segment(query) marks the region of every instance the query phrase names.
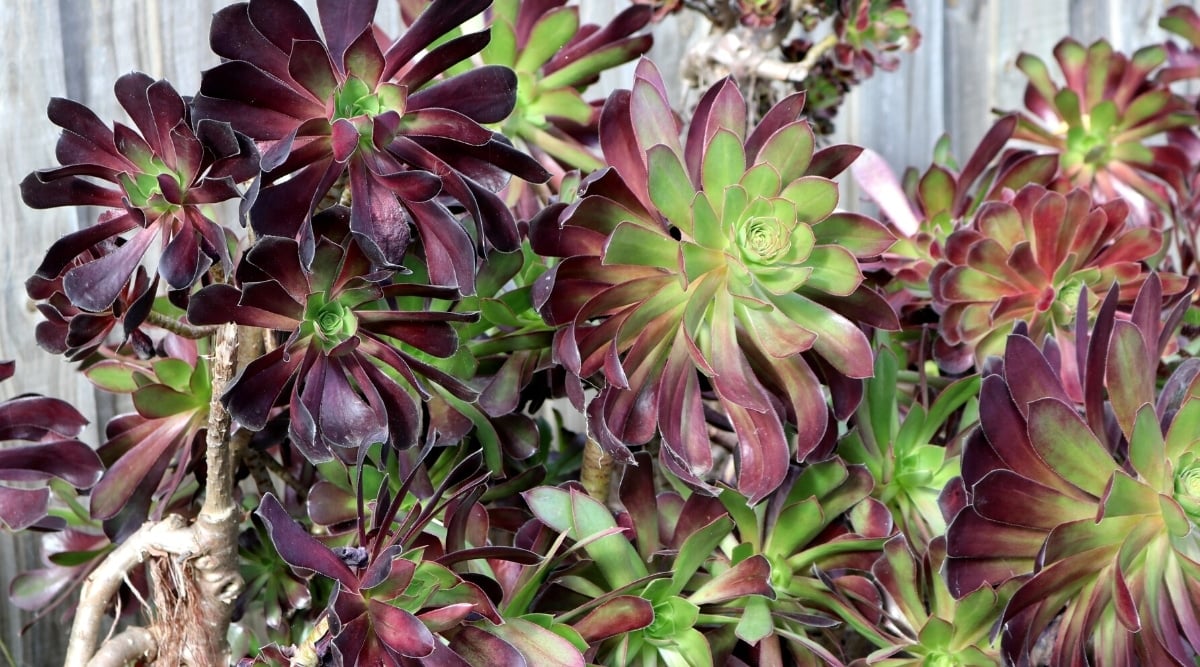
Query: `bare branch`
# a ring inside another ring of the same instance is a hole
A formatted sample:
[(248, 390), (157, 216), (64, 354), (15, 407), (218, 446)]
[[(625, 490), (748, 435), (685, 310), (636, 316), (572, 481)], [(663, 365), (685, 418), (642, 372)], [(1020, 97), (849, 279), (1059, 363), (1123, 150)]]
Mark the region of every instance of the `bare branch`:
[(147, 629), (140, 627), (131, 627), (118, 634), (105, 642), (87, 664), (87, 667), (123, 667), (127, 664), (154, 660), (157, 653), (157, 643), (152, 633)]
[(67, 647), (66, 667), (85, 667), (91, 658), (99, 638), (100, 628), (109, 601), (118, 591), (127, 573), (153, 555), (172, 555), (188, 559), (198, 552), (199, 547), (191, 530), (187, 528), (182, 517), (171, 515), (158, 522), (148, 522), (112, 551), (86, 579), (81, 587), (80, 598)]
[(164, 329), (183, 337), (196, 340), (208, 337), (216, 332), (217, 326), (199, 326), (185, 323), (167, 315), (151, 310), (146, 319), (147, 323)]
[(197, 541), (203, 548), (202, 555), (194, 562), (194, 577), (200, 593), (194, 603), (195, 618), (205, 621), (204, 646), (190, 646), (196, 655), (227, 656), (228, 650), (226, 636), (235, 601), (243, 584), (238, 568), (237, 549), (237, 532), (242, 517), (233, 495), (236, 458), (230, 434), (232, 420), (219, 399), (236, 371), (239, 358), (239, 340), (244, 338), (248, 342), (262, 339), (256, 330), (242, 337), (236, 324), (226, 324), (219, 327), (214, 342), (212, 367), (212, 392), (206, 446), (207, 472), (204, 502), (193, 527)]

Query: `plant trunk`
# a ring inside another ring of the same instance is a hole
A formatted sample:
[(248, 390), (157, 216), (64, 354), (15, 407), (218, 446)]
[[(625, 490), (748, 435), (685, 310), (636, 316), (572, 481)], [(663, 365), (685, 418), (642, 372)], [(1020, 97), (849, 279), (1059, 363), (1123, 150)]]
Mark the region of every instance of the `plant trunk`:
[(607, 503), (609, 497), (614, 460), (590, 437), (586, 442), (583, 453), (580, 476), (580, 481), (589, 495), (602, 503)]

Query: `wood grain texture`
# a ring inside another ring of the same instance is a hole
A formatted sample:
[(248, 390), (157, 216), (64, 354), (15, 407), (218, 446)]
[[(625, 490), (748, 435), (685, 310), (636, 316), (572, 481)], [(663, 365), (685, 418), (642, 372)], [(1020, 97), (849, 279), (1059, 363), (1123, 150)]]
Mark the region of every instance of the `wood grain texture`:
[[(5, 45), (4, 57), (10, 60), (0, 71), (0, 90), (4, 91), (0, 121), (0, 179), (7, 195), (0, 198), (0, 347), (0, 359), (17, 359), (16, 377), (0, 385), (0, 399), (31, 391), (73, 401), (86, 416), (95, 413), (91, 387), (77, 379), (70, 366), (38, 349), (32, 333), (40, 317), (25, 296), (24, 281), (34, 271), (45, 249), (63, 234), (75, 228), (75, 214), (69, 211), (31, 211), (22, 205), (17, 189), (19, 181), (33, 168), (54, 163), (54, 133), (44, 114), (50, 96), (64, 93), (63, 50), (59, 47), (60, 15), (55, 2), (20, 1), (0, 3), (0, 37)], [(19, 631), (30, 617), (6, 604), (0, 605), (0, 637), (17, 665), (48, 665), (60, 662), (65, 626), (52, 622), (41, 624), (19, 639)], [(40, 566), (38, 539), (33, 535), (12, 536), (0, 531), (0, 580), (5, 587), (14, 574)], [(10, 62), (19, 53), (20, 63)]]
[[(94, 418), (86, 439), (97, 443), (104, 420), (123, 407), (108, 396), (98, 396), (68, 365), (36, 348), (32, 334), (38, 318), (25, 297), (23, 284), (54, 239), (93, 220), (94, 212), (26, 210), (17, 195), (17, 185), (27, 172), (52, 165), (57, 131), (44, 116), (50, 96), (68, 96), (90, 105), (102, 119), (125, 119), (111, 94), (114, 80), (132, 69), (171, 80), (183, 95), (196, 91), (203, 70), (219, 62), (208, 48), (208, 18), (231, 0), (1, 0), (0, 33), (4, 40), (0, 106), (0, 175), (10, 196), (0, 199), (0, 358), (18, 358), (18, 377), (0, 386), (0, 398), (23, 392), (37, 392), (70, 400)], [(1106, 35), (1117, 48), (1128, 50), (1164, 37), (1156, 22), (1171, 0), (908, 0), (924, 39), (918, 52), (903, 56), (900, 72), (882, 73), (852, 94), (839, 121), (837, 140), (864, 144), (883, 154), (896, 168), (927, 165), (935, 138), (947, 131), (961, 159), (992, 123), (992, 108), (1019, 109), (1025, 80), (1014, 61), (1025, 50), (1049, 60), (1052, 47), (1066, 33), (1085, 41)], [(63, 626), (48, 622), (36, 626), (20, 640), (16, 634), (26, 617), (0, 604), (0, 636), (18, 665), (50, 665), (61, 660)], [(679, 16), (657, 27), (653, 57), (669, 82), (675, 80), (688, 35), (696, 34), (696, 16)], [(0, 534), (0, 581), (37, 564), (34, 540)], [(583, 19), (600, 23), (626, 6), (626, 0), (581, 0)], [(612, 88), (630, 85), (633, 64), (605, 75), (589, 97), (601, 97)], [(380, 24), (399, 30), (397, 4), (382, 0)], [(856, 206), (856, 194), (847, 186), (843, 202)], [(301, 0), (311, 12), (317, 0)]]

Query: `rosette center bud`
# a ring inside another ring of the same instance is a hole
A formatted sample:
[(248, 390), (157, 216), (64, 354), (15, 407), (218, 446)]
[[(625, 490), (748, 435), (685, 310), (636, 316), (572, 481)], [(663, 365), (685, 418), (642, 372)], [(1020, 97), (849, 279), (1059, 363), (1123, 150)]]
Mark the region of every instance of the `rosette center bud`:
[(323, 349), (327, 350), (340, 344), (353, 337), (357, 331), (357, 319), (352, 310), (336, 300), (327, 301), (324, 294), (314, 294), (310, 298), (306, 311), (306, 323), (316, 335)]
[(365, 82), (356, 78), (350, 78), (345, 83), (334, 95), (334, 117), (330, 120), (345, 119), (351, 119), (363, 116), (375, 116), (387, 110), (386, 106), (379, 96), (374, 94)]
[(1174, 482), (1175, 499), (1188, 515), (1194, 520), (1200, 520), (1200, 463), (1193, 454), (1189, 453), (1184, 455), (1178, 465)]
[(744, 223), (739, 231), (738, 242), (746, 259), (758, 263), (769, 264), (788, 251), (790, 244), (790, 232), (774, 217), (752, 217)]

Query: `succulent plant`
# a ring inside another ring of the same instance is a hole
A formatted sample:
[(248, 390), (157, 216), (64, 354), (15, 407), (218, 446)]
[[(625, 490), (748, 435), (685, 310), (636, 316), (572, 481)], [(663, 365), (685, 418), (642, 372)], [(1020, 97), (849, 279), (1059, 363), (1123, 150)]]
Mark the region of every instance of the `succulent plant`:
[(867, 149), (851, 168), (856, 180), (881, 211), (883, 218), (897, 233), (897, 241), (883, 258), (884, 269), (910, 292), (911, 304), (918, 306), (929, 305), (929, 274), (943, 256), (943, 248), (950, 234), (969, 223), (972, 216), (984, 202), (1002, 200), (1008, 191), (1015, 191), (1029, 183), (1048, 184), (1057, 172), (1057, 157), (1050, 155), (1032, 155), (1010, 150), (1002, 152), (1016, 128), (1017, 118), (1009, 114), (989, 129), (961, 170), (950, 152), (948, 137), (944, 135), (935, 147), (933, 162), (922, 174), (909, 167), (899, 180), (882, 157)]
[(136, 356), (150, 357), (154, 346), (151, 338), (139, 327), (154, 305), (155, 291), (144, 267), (139, 266), (110, 306), (102, 311), (90, 312), (75, 305), (66, 294), (64, 279), (73, 269), (99, 259), (116, 250), (116, 244), (102, 242), (77, 256), (52, 280), (35, 274), (26, 281), (26, 294), (38, 302), (37, 308), (44, 318), (36, 327), (35, 334), (39, 346), (55, 354), (62, 354), (70, 361), (85, 361), (110, 340), (110, 335), (118, 324), (122, 325), (121, 332)]
[(1194, 110), (1164, 84), (1153, 81), (1152, 72), (1166, 61), (1166, 50), (1161, 46), (1146, 47), (1129, 56), (1115, 51), (1107, 41), (1099, 40), (1086, 47), (1069, 37), (1057, 44), (1053, 52), (1066, 80), (1061, 86), (1052, 79), (1046, 63), (1036, 56), (1026, 53), (1018, 58), (1017, 65), (1030, 79), (1025, 98), (1027, 112), (1023, 112), (1014, 138), (1046, 147), (1059, 156), (1061, 177), (1056, 188), (1065, 191), (1073, 186), (1088, 189), (1098, 201), (1107, 202), (1122, 196), (1131, 202), (1133, 220), (1139, 224), (1153, 224), (1170, 211), (1171, 190), (1181, 190), (1181, 179), (1188, 169), (1188, 160), (1177, 147), (1163, 143), (1147, 143), (1174, 129), (1194, 126), (1198, 120)]
[(565, 621), (596, 649), (594, 662), (605, 665), (719, 665), (709, 634), (716, 628), (736, 622), (738, 605), (745, 600), (772, 597), (767, 559), (751, 553), (736, 559), (713, 558), (715, 548), (732, 532), (733, 522), (717, 500), (704, 494), (691, 494), (686, 500), (674, 492), (655, 493), (650, 455), (638, 452), (639, 468), (629, 470), (621, 485), (620, 496), (625, 509), (616, 520), (606, 507), (577, 488), (538, 487), (522, 494), (537, 519), (552, 531), (576, 542), (596, 568), (558, 582), (579, 604), (555, 611), (555, 617)]
[[(794, 87), (807, 92), (805, 112), (817, 133), (825, 136), (833, 132), (833, 121), (850, 89), (873, 75), (876, 68), (886, 71), (897, 69), (899, 62), (895, 52), (915, 50), (920, 42), (920, 34), (912, 24), (908, 8), (903, 0), (825, 0), (815, 3), (792, 3), (791, 12), (800, 12), (797, 17), (808, 34), (792, 39), (781, 46), (784, 61), (802, 63), (807, 67), (807, 75)], [(819, 21), (832, 17), (831, 33), (818, 40), (815, 36)]]
[(1172, 41), (1167, 41), (1164, 45), (1167, 55), (1167, 63), (1157, 74), (1157, 80), (1164, 83), (1171, 83), (1193, 79), (1200, 75), (1200, 15), (1191, 7), (1184, 5), (1177, 5), (1168, 9), (1159, 20), (1159, 27), (1187, 41), (1187, 49)]
[(1188, 305), (1186, 296), (1165, 301), (1156, 276), (1145, 281), (1128, 317), (1117, 317), (1118, 288), (1112, 287), (1090, 332), (1082, 314), (1076, 322), (1082, 336), (1078, 370), (1085, 397), (1083, 414), (1076, 409), (1059, 378), (1060, 353), (1051, 347), (1040, 351), (1023, 329), (1010, 336), (1003, 360), (984, 377), (980, 400), (981, 426), (963, 446), (962, 482), (947, 489), (946, 510), (961, 508), (948, 529), (946, 573), (950, 591), (959, 598), (985, 585), (997, 586), (1014, 579), (1021, 583), (1003, 612), (1003, 658), (1021, 665), (1054, 619), (1059, 618), (1050, 664), (1192, 664), (1200, 652), (1196, 621), (1200, 600), (1188, 581), (1197, 575), (1196, 437), (1200, 406), (1196, 362), (1184, 363), (1159, 391), (1156, 387), (1156, 363)]
[[(474, 511), (488, 475), (478, 454), (469, 456), (449, 470), (431, 495), (415, 499), (410, 492), (427, 447), (414, 468), (405, 474), (395, 496), (386, 484), (374, 499), (366, 499), (362, 485), (357, 488), (358, 528), (350, 545), (331, 547), (321, 543), (294, 521), (273, 494), (265, 496), (258, 511), (281, 558), (304, 577), (314, 573), (333, 580), (335, 587), (324, 622), (326, 636), (314, 638), (314, 645), (350, 664), (409, 665), (471, 664), (521, 664), (527, 654), (538, 655), (537, 643), (556, 645), (562, 638), (514, 620), (510, 628), (482, 588), (455, 570), (467, 561), (492, 559), (532, 564), (539, 558), (528, 550), (470, 542), (478, 536), (486, 540), (487, 525), (472, 527)], [(387, 447), (375, 463), (387, 468)], [(369, 502), (375, 507), (372, 516), (363, 513)]]
[[(576, 378), (598, 381), (600, 392), (587, 406), (591, 436), (618, 461), (631, 461), (629, 446), (642, 445), (662, 432), (661, 460), (669, 470), (694, 484), (703, 484), (713, 465), (706, 415), (706, 398), (737, 435), (738, 487), (756, 503), (781, 484), (792, 448), (784, 423), (797, 426), (795, 457), (805, 459), (822, 440), (828, 421), (826, 401), (814, 365), (833, 383), (851, 384), (872, 373), (870, 345), (858, 322), (895, 328), (894, 314), (880, 296), (863, 285), (858, 260), (884, 252), (894, 239), (879, 223), (859, 215), (834, 213), (839, 192), (830, 179), (856, 156), (857, 150), (840, 145), (812, 154), (812, 130), (798, 118), (803, 96), (788, 97), (747, 134), (745, 101), (731, 79), (716, 84), (701, 99), (684, 145), (659, 74), (648, 61), (641, 61), (632, 90), (611, 95), (600, 120), (604, 157), (615, 166), (585, 179), (577, 202), (552, 206), (531, 222), (531, 246), (540, 255), (564, 258), (535, 285), (535, 303), (548, 323), (556, 326), (555, 356)], [(855, 400), (834, 398), (841, 417)], [(578, 384), (572, 398), (582, 403)]]
[(337, 452), (384, 441), (401, 448), (416, 443), (421, 422), (418, 399), (428, 395), (417, 376), (430, 378), (469, 401), (475, 395), (468, 386), (417, 358), (417, 353), (448, 357), (459, 349), (452, 323), (475, 320), (475, 315), (440, 312), (391, 310), (385, 299), (411, 296), (428, 299), (451, 299), (457, 294), (454, 289), (413, 284), (386, 284), (390, 271), (372, 272), (372, 263), (347, 225), (353, 225), (349, 209), (334, 206), (318, 215), (312, 222), (317, 237), (310, 269), (304, 266), (300, 244), (291, 238), (262, 237), (240, 262), (237, 275), (240, 286), (214, 284), (194, 295), (187, 314), (194, 324), (236, 323), (282, 332), (288, 340), (247, 365), (221, 398), (233, 417), (246, 428), (262, 430), (274, 406), (289, 389), (290, 438), (311, 462), (330, 460)]
[(890, 71), (898, 68), (899, 60), (893, 55), (895, 51), (916, 49), (920, 41), (920, 34), (911, 23), (911, 15), (904, 0), (840, 0), (833, 28), (840, 42), (834, 48), (834, 60), (844, 69), (852, 71), (861, 79), (871, 76), (875, 67)]
[[(872, 568), (873, 577), (886, 592), (888, 607), (886, 626), (899, 632), (891, 646), (885, 645), (854, 665), (869, 665), (883, 667), (998, 667), (1001, 663), (998, 644), (992, 637), (992, 629), (1020, 582), (1012, 580), (995, 589), (983, 586), (958, 599), (952, 596), (941, 573), (946, 555), (945, 537), (940, 536), (931, 541), (926, 551), (914, 551), (902, 532), (890, 539), (884, 547), (884, 553)], [(886, 637), (892, 634), (880, 632), (879, 636)]]
[[(490, 0), (437, 0), (429, 4), (404, 34), (391, 43), (380, 43), (373, 22), (378, 0), (317, 3), (324, 41), (301, 7), (291, 0), (253, 0), (228, 6), (213, 17), (211, 47), (227, 61), (206, 72), (195, 103), (198, 115), (227, 121), (260, 143), (263, 150), (263, 187), (250, 216), (256, 232), (298, 239), (307, 264), (315, 246), (308, 218), (342, 177), (351, 198), (351, 229), (376, 268), (400, 267), (410, 241), (410, 225), (415, 226), (435, 284), (473, 291), (475, 246), (510, 251), (519, 246), (514, 217), (496, 194), (512, 172), (537, 183), (546, 179), (544, 169), (481, 124), (500, 122), (513, 110), (517, 79), (510, 69), (494, 66), (480, 67), (438, 82), (435, 77), (481, 50), (490, 39), (487, 31), (447, 38), (461, 23), (485, 10)], [(471, 232), (446, 207), (461, 206), (470, 214)]]
[(870, 497), (874, 483), (866, 466), (848, 464), (836, 457), (804, 466), (790, 465), (785, 483), (765, 502), (751, 507), (744, 495), (725, 488), (718, 499), (735, 521), (737, 545), (731, 551), (735, 560), (742, 560), (752, 554), (763, 557), (770, 564), (770, 581), (774, 598), (748, 598), (735, 632), (738, 639), (753, 648), (754, 664), (774, 665), (789, 664), (807, 665), (838, 664), (842, 650), (830, 631), (842, 622), (860, 632), (872, 632), (878, 623), (882, 600), (873, 585), (864, 577), (895, 528), (885, 505)]
[[(185, 292), (198, 282), (213, 263), (229, 272), (231, 264), (225, 230), (206, 216), (203, 206), (241, 197), (235, 184), (257, 175), (258, 156), (252, 143), (233, 132), (227, 123), (192, 119), (187, 104), (169, 83), (135, 72), (122, 76), (115, 85), (115, 95), (138, 129), (117, 122), (111, 130), (91, 111), (77, 102), (56, 97), (49, 105), (50, 120), (64, 129), (57, 151), (62, 167), (30, 173), (21, 184), (22, 198), (30, 207), (95, 206), (106, 208), (96, 224), (65, 236), (50, 247), (35, 276), (50, 281), (62, 276), (62, 290), (75, 307), (94, 312), (109, 310), (125, 289), (130, 278), (157, 238), (161, 248), (157, 272), (172, 290)], [(87, 255), (99, 243), (132, 232), (126, 241), (97, 255)], [(130, 322), (126, 330), (136, 328), (137, 322)]]
[[(73, 406), (61, 400), (33, 394), (26, 394), (0, 402), (0, 442), (26, 442), (30, 444), (0, 449), (0, 482), (17, 482), (18, 486), (0, 485), (0, 523), (8, 530), (19, 530), (34, 526), (45, 528), (63, 528), (63, 521), (47, 515), (52, 488), (40, 484), (58, 479), (77, 489), (90, 489), (100, 478), (103, 466), (92, 448), (76, 439), (88, 422)], [(10, 380), (15, 370), (15, 361), (1, 361), (0, 366), (0, 381)]]
[(901, 375), (896, 355), (889, 347), (878, 345), (874, 377), (867, 381), (863, 399), (853, 419), (854, 428), (839, 440), (837, 452), (847, 463), (865, 465), (874, 481), (872, 496), (888, 507), (899, 531), (914, 549), (923, 550), (934, 537), (945, 534), (946, 524), (938, 504), (938, 497), (947, 483), (959, 474), (959, 463), (956, 449), (951, 447), (961, 431), (951, 427), (948, 434), (939, 435), (949, 423), (969, 423), (952, 419), (953, 414), (978, 395), (980, 379), (974, 375), (949, 383), (927, 405), (916, 399), (906, 406), (901, 405), (908, 396), (900, 379)]
[[(1095, 312), (1104, 293), (1117, 284), (1122, 304), (1130, 303), (1148, 274), (1143, 262), (1161, 250), (1163, 233), (1150, 227), (1127, 228), (1127, 207), (1122, 199), (1097, 205), (1085, 191), (1077, 189), (1063, 195), (1033, 184), (1022, 188), (1009, 202), (989, 202), (979, 208), (970, 226), (954, 232), (945, 243), (944, 258), (929, 276), (935, 308), (941, 311), (939, 344), (935, 349), (940, 364), (952, 371), (963, 371), (974, 362), (980, 369), (988, 355), (1000, 354), (1012, 324), (1019, 320), (1027, 321), (1031, 338), (1055, 337), (1069, 365), (1073, 360), (1071, 339), (1076, 306), (1084, 304), (1088, 313)], [(1174, 294), (1184, 287), (1184, 278), (1164, 274), (1160, 279), (1167, 293)]]
[[(135, 411), (113, 417), (106, 426), (107, 440), (96, 450), (106, 467), (105, 474), (92, 490), (90, 508), (93, 517), (106, 521), (106, 531), (118, 541), (145, 521), (155, 501), (168, 501), (194, 471), (196, 458), (202, 451), (208, 422), (211, 387), (208, 361), (199, 351), (196, 342), (168, 334), (162, 342), (163, 356), (151, 358), (143, 362), (116, 358), (99, 361), (87, 369), (86, 374), (94, 385), (112, 393), (128, 395)], [(162, 516), (162, 502), (155, 516)]]
[[(596, 151), (599, 108), (583, 98), (582, 93), (599, 78), (600, 73), (644, 55), (653, 42), (650, 34), (636, 34), (648, 24), (653, 12), (649, 7), (636, 5), (625, 9), (604, 26), (580, 23), (580, 7), (561, 0), (538, 3), (499, 0), (491, 6), (491, 41), (481, 54), (485, 63), (513, 68), (518, 80), (515, 108), (499, 126), (515, 145), (535, 157), (551, 175), (550, 190), (555, 192), (566, 171), (578, 169), (588, 173), (604, 166)], [(546, 202), (547, 194), (536, 194), (530, 185), (521, 181), (511, 181), (506, 198), (524, 220), (532, 217)]]

